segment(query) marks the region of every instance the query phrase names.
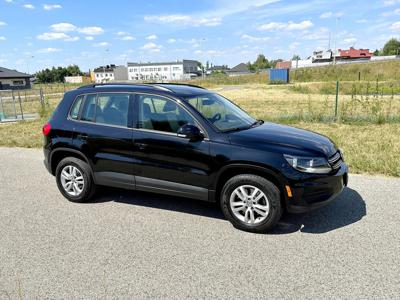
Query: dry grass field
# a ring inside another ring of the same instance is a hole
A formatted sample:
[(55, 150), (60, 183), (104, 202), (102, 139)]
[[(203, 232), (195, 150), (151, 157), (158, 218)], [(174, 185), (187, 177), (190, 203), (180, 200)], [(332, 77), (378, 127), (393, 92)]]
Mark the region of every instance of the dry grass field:
[[(335, 103), (335, 96), (312, 93), (308, 94), (300, 93), (293, 89), (293, 85), (277, 85), (245, 84), (237, 86), (233, 85), (213, 87), (213, 90), (232, 100), (256, 118), (285, 124), (314, 131), (326, 135), (336, 142), (338, 146), (343, 149), (352, 173), (360, 173), (379, 174), (391, 176), (400, 176), (400, 162), (399, 158), (400, 148), (400, 95), (376, 96), (339, 95), (339, 115), (337, 120), (334, 119)], [(42, 147), (42, 141), (41, 128), (57, 104), (58, 99), (51, 99), (49, 103), (49, 110), (41, 112), (42, 118), (34, 121), (26, 121), (18, 123), (0, 125), (0, 146), (35, 147)], [(32, 106), (32, 110), (39, 109), (40, 105), (36, 108)]]

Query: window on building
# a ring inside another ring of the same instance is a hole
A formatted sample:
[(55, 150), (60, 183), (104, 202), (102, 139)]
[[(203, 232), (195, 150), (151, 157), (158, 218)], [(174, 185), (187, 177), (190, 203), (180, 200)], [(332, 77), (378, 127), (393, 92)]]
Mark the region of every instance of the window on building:
[(139, 95), (139, 119), (138, 128), (148, 129), (152, 130), (176, 133), (180, 127), (186, 124), (195, 124), (195, 122), (191, 115), (189, 114), (172, 100), (157, 96)]
[(164, 67), (164, 71), (168, 71), (168, 67)]
[(13, 85), (16, 86), (24, 85), (24, 81), (22, 80), (13, 80)]

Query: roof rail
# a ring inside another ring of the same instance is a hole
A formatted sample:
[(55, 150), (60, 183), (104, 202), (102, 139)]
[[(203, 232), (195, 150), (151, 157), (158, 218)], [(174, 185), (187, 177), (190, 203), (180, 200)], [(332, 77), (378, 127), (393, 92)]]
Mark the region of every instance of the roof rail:
[(152, 86), (156, 88), (167, 90), (173, 92), (172, 90), (162, 85), (177, 85), (193, 87), (202, 89), (206, 89), (203, 87), (191, 84), (177, 83), (165, 83), (161, 82), (151, 83), (128, 83), (124, 82), (118, 83), (119, 82), (114, 82), (112, 83), (95, 83), (82, 86), (78, 87), (78, 89), (90, 88), (105, 86), (117, 86), (121, 85), (134, 86)]
[(206, 89), (204, 87), (192, 84), (180, 83), (175, 83), (171, 82), (173, 83), (151, 83), (149, 84), (160, 85), (176, 85), (185, 86), (198, 88), (202, 89)]

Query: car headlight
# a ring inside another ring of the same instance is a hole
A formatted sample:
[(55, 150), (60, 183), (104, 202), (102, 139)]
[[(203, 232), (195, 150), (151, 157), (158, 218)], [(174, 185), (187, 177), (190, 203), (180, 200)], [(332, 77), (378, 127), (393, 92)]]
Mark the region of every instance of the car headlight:
[(326, 158), (320, 157), (304, 157), (288, 155), (285, 154), (284, 157), (289, 164), (295, 169), (299, 171), (309, 173), (324, 174), (328, 173), (332, 171), (332, 169)]

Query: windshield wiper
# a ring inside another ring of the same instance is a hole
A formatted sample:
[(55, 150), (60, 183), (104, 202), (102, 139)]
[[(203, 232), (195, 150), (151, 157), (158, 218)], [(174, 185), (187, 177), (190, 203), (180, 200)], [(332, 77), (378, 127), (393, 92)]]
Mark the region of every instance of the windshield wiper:
[(265, 122), (262, 120), (258, 120), (248, 126), (236, 127), (224, 130), (222, 131), (225, 133), (230, 132), (234, 132), (238, 131), (245, 130), (258, 126), (263, 124)]
[(254, 122), (251, 126), (252, 127), (254, 127), (262, 125), (264, 122), (263, 120), (258, 120)]

